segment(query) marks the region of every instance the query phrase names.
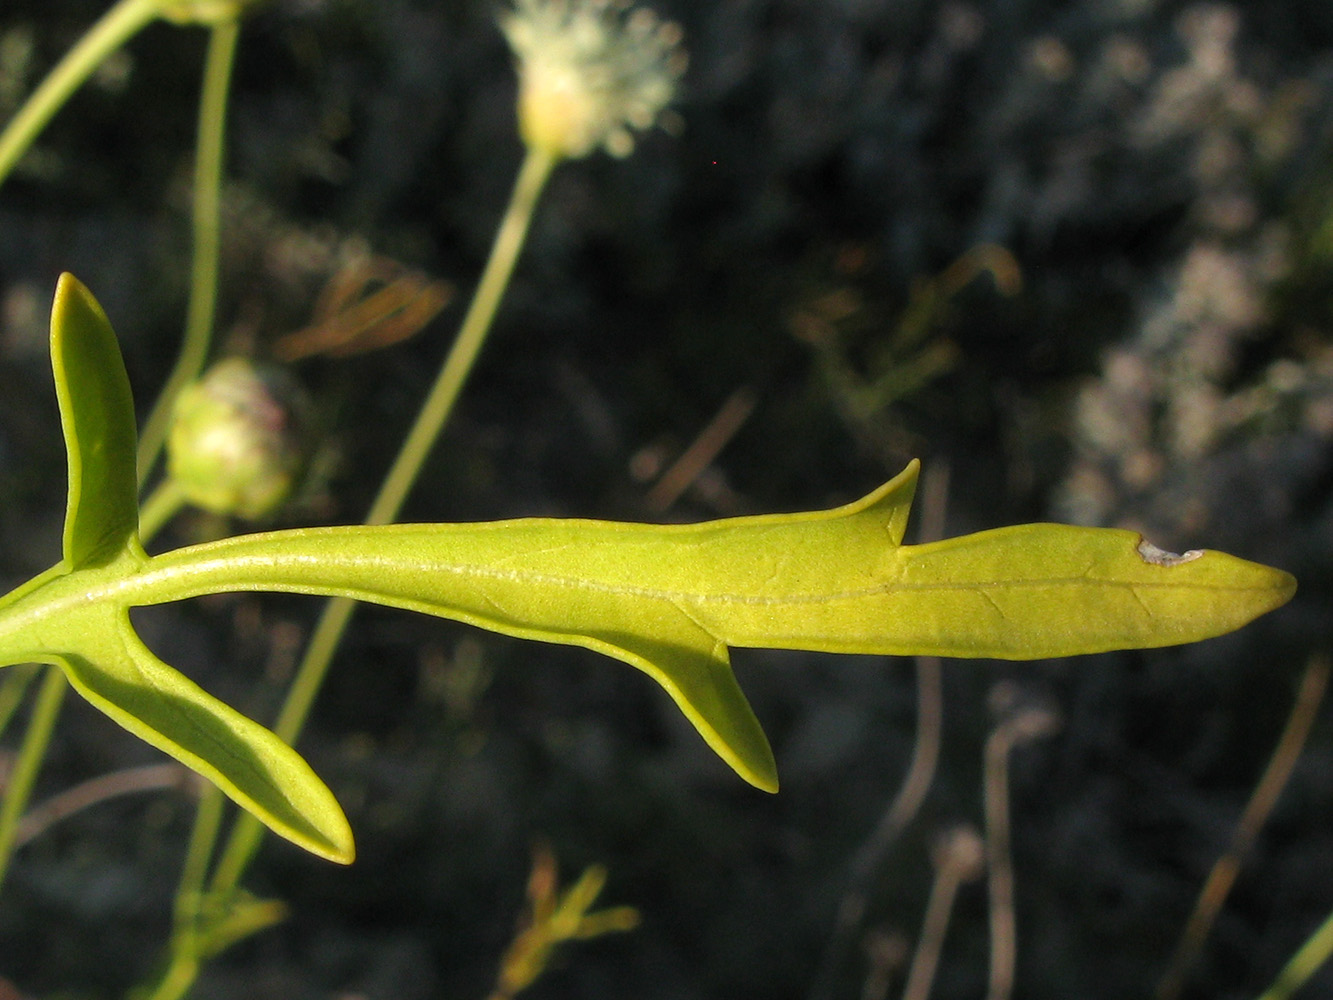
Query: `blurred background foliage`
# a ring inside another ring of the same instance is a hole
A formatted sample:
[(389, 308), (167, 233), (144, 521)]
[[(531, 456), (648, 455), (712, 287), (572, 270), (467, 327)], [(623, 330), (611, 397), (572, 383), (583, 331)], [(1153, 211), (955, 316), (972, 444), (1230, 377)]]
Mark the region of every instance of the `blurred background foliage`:
[[(981, 825), (981, 761), (996, 691), (1062, 717), (1060, 732), (1016, 751), (1011, 772), (1021, 997), (1123, 998), (1153, 989), (1200, 886), (1275, 744), (1307, 656), (1326, 647), (1333, 532), (1333, 5), (1286, 0), (1234, 4), (1123, 0), (673, 0), (658, 9), (683, 24), (690, 56), (680, 136), (653, 135), (624, 162), (600, 156), (559, 169), (491, 343), (405, 519), (459, 520), (537, 514), (674, 520), (829, 505), (855, 498), (917, 456), (947, 475), (946, 534), (1041, 518), (1138, 527), (1164, 548), (1219, 547), (1293, 571), (1303, 586), (1293, 605), (1237, 635), (1194, 647), (1027, 665), (946, 663), (942, 765), (920, 815), (884, 856), (844, 956), (825, 962), (851, 860), (897, 789), (916, 735), (910, 662), (741, 651), (736, 668), (774, 742), (785, 787), (771, 799), (735, 780), (645, 678), (581, 652), (506, 641), (402, 614), (362, 609), (301, 747), (346, 804), (359, 840), (359, 862), (344, 872), (270, 842), (248, 884), (289, 904), (288, 920), (227, 953), (204, 973), (196, 997), (484, 997), (521, 907), (533, 843), (548, 843), (571, 871), (606, 864), (605, 901), (638, 909), (639, 929), (579, 946), (533, 990), (533, 997), (875, 996), (919, 931), (936, 836), (962, 820)], [(314, 479), (282, 523), (358, 521), (414, 412), (482, 262), (518, 162), (512, 66), (491, 3), (463, 0), (274, 0), (244, 23), (232, 109), (219, 334), (226, 349), (271, 357), (349, 289), (370, 294), (409, 274), (443, 296), (444, 312), (415, 338), (353, 359), (313, 356), (295, 363), (328, 433)], [(175, 355), (187, 282), (190, 160), (203, 33), (157, 24), (65, 108), (0, 194), (0, 554), (12, 582), (46, 567), (58, 550), (64, 469), (44, 341), (57, 272), (78, 273), (114, 319), (144, 411)], [(35, 995), (110, 996), (145, 976), (165, 932), (191, 803), (181, 794), (115, 800), (53, 828), (21, 852), (0, 909), (0, 973)], [(1222, 999), (1255, 996), (1333, 903), (1333, 731), (1327, 710), (1184, 995)], [(243, 711), (269, 718), (316, 608), (295, 598), (224, 596), (144, 617), (158, 650)], [(0, 118), (105, 8), (98, 0), (7, 0), (0, 12)], [(97, 714), (71, 705), (39, 792), (156, 758)], [(985, 888), (962, 887), (934, 996), (979, 996), (986, 978)], [(202, 518), (181, 519), (174, 543), (211, 531)], [(1328, 970), (1307, 995), (1333, 995)]]

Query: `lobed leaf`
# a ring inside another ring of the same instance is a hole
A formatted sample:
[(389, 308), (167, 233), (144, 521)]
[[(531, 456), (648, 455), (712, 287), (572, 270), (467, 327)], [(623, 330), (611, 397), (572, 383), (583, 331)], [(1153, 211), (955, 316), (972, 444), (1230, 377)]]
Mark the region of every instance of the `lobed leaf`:
[(728, 645), (862, 653), (1025, 659), (1188, 642), (1223, 634), (1288, 601), (1296, 586), (1289, 574), (1214, 551), (1173, 557), (1144, 546), (1132, 531), (1026, 524), (920, 546), (900, 544), (918, 472), (914, 462), (899, 476), (860, 501), (834, 510), (664, 526), (581, 520), (529, 519), (472, 524), (323, 528), (241, 536), (154, 557), (144, 574), (154, 584), (130, 600), (151, 600), (155, 588), (176, 597), (228, 590), (268, 590), (345, 596), (454, 619), (518, 637), (584, 646), (633, 664), (660, 683), (714, 749), (749, 782), (772, 791), (778, 782), (770, 748), (731, 671)]
[(999, 529), (921, 546), (901, 544), (919, 471), (917, 462), (867, 497), (833, 510), (672, 525), (536, 518), (473, 524), (319, 528), (240, 536), (146, 558), (136, 542), (133, 418), (122, 364), (107, 319), (84, 288), (66, 275), (57, 294), (51, 344), (71, 465), (64, 562), (0, 601), (0, 663), (32, 659), (59, 663), (83, 695), (128, 729), (203, 774), (277, 832), (327, 858), (351, 860), (351, 835), (338, 803), (300, 757), (270, 732), (209, 696), (146, 649), (129, 623), (128, 608), (225, 591), (266, 590), (348, 597), (433, 614), (519, 637), (584, 646), (630, 663), (660, 683), (708, 742), (740, 775), (759, 787), (776, 791), (778, 777), (769, 745), (730, 668), (729, 645), (864, 653), (1033, 658), (1187, 642), (1223, 634), (1288, 601), (1296, 582), (1286, 573), (1217, 552), (1162, 553), (1131, 532), (1041, 524)]

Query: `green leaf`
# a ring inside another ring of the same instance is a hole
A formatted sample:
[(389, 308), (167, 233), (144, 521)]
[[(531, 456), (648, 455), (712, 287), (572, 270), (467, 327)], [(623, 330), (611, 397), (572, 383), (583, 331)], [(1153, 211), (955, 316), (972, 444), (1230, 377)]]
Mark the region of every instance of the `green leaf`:
[(270, 731), (225, 705), (156, 657), (138, 638), (125, 611), (110, 605), (81, 615), (69, 631), (82, 637), (81, 651), (46, 656), (60, 666), (81, 695), (124, 728), (214, 782), (223, 792), (281, 836), (319, 856), (344, 864), (354, 860), (353, 834), (335, 797), (301, 757)]
[(531, 519), (474, 524), (323, 528), (243, 536), (156, 556), (144, 570), (145, 586), (126, 586), (123, 598), (137, 604), (225, 590), (264, 590), (337, 595), (434, 614), (519, 637), (585, 646), (637, 666), (663, 686), (714, 749), (745, 778), (765, 790), (777, 788), (769, 744), (730, 671), (728, 645), (861, 653), (1025, 659), (1187, 642), (1223, 634), (1288, 601), (1296, 583), (1284, 572), (1212, 551), (1173, 557), (1145, 546), (1134, 532), (1052, 525), (1005, 528), (918, 547), (900, 544), (918, 472), (916, 463), (864, 499), (834, 510), (664, 526), (595, 521)]
[(135, 466), (136, 434), (132, 396), (117, 340), (104, 312), (88, 290), (70, 274), (63, 274), (58, 282), (51, 318), (50, 343), (57, 395), (68, 460), (68, 497), (63, 544), (65, 560), (70, 568), (102, 565), (121, 555), (131, 545), (137, 548), (138, 512)]

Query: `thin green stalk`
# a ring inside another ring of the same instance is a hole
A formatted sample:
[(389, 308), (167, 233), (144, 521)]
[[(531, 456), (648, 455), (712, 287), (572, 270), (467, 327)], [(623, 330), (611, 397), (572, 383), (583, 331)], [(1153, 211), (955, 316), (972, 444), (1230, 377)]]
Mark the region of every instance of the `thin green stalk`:
[[(556, 162), (549, 154), (528, 153), (472, 303), (434, 385), (367, 518), (367, 523), (388, 523), (397, 515), (424, 461), (445, 423), (488, 333), (522, 247), (539, 197)], [(223, 805), (221, 793), (211, 786), (204, 791), (193, 829), (177, 897), (170, 964), (146, 1000), (173, 1000), (185, 994), (197, 974), (199, 958), (197, 951), (205, 872), (216, 841)], [(294, 743), (356, 605), (350, 600), (332, 600), (324, 608), (274, 731)], [(215, 901), (234, 890), (262, 839), (262, 827), (245, 815), (238, 817), (214, 873), (209, 894)]]
[(1287, 964), (1274, 982), (1258, 1000), (1287, 1000), (1307, 982), (1333, 955), (1333, 912), (1302, 946)]
[[(526, 237), (538, 199), (558, 160), (546, 152), (529, 148), (487, 264), (453, 346), (366, 519), (366, 524), (386, 524), (395, 519), (434, 443), (443, 428), (490, 329)], [(354, 608), (354, 602), (343, 598), (327, 602), (273, 731), (289, 743), (296, 741)], [(229, 893), (235, 888), (262, 839), (263, 827), (246, 813), (237, 819), (210, 884), (214, 893)]]
[(186, 506), (187, 502), (177, 482), (172, 477), (166, 477), (141, 504), (139, 519), (139, 529), (141, 540), (151, 540), (173, 516)]
[(174, 953), (170, 964), (151, 992), (141, 993), (137, 990), (129, 994), (136, 1000), (179, 1000), (187, 995), (198, 975), (199, 961), (196, 957), (180, 953)]
[(208, 866), (221, 822), (223, 801), (220, 795), (203, 797), (198, 808), (188, 847), (175, 903), (174, 932), (177, 936), (193, 934), (197, 932), (197, 919), (200, 909)]
[(2, 885), (12, 856), (19, 820), (26, 806), (46, 751), (65, 691), (68, 686), (64, 675), (59, 668), (52, 666), (47, 669), (35, 701), (28, 727), (0, 805), (0, 885)]
[(451, 351), (367, 517), (366, 524), (384, 524), (394, 521), (436, 439), (447, 421), (461, 389), (486, 338), (524, 242), (539, 197), (557, 161), (548, 153), (533, 149), (527, 153), (485, 269)]
[(0, 736), (4, 732), (17, 709), (31, 681), (40, 669), (40, 664), (18, 664), (6, 670), (4, 678), (0, 683)]
[(181, 389), (198, 377), (207, 358), (212, 337), (216, 307), (219, 271), (221, 198), (227, 106), (239, 33), (239, 20), (230, 19), (211, 26), (198, 114), (193, 201), (193, 250), (190, 294), (181, 351), (175, 366), (146, 421), (140, 437), (138, 464), (139, 483), (142, 487), (165, 441), (174, 402)]
[(4, 181), (47, 124), (74, 92), (107, 58), (158, 16), (163, 0), (120, 0), (86, 32), (78, 42), (50, 72), (0, 134), (0, 184)]
[[(227, 106), (240, 24), (234, 17), (211, 27), (199, 107), (193, 206), (193, 253), (190, 296), (181, 354), (149, 417), (141, 437), (138, 462), (141, 485), (146, 478), (162, 448), (176, 394), (200, 373), (208, 354), (215, 315), (219, 268), (221, 191)], [(0, 135), (0, 183), (5, 178), (45, 126), (78, 86), (110, 55), (158, 15), (162, 0), (120, 0), (80, 41), (56, 67)], [(0, 807), (0, 882), (11, 858), (19, 818), (25, 808), (57, 718), (67, 681), (57, 668), (47, 670), (16, 765)], [(221, 802), (202, 802), (177, 898), (176, 933), (194, 933), (207, 865), (220, 823)], [(151, 538), (184, 503), (170, 479), (144, 502), (140, 522), (141, 536)], [(154, 994), (161, 1000), (183, 996), (197, 975), (197, 960), (176, 948), (175, 960)]]
[[(181, 390), (199, 376), (206, 361), (212, 339), (218, 291), (221, 226), (221, 193), (224, 165), (227, 108), (239, 35), (239, 20), (232, 18), (212, 26), (206, 55), (197, 122), (194, 187), (192, 207), (193, 247), (190, 295), (181, 353), (144, 426), (139, 441), (138, 476), (142, 487), (165, 443), (175, 402)], [(224, 801), (212, 786), (200, 797), (175, 897), (170, 964), (151, 994), (151, 1000), (171, 1000), (185, 995), (197, 976), (199, 918), (208, 868), (221, 824)], [(177, 484), (169, 475), (140, 507), (140, 531), (145, 538), (153, 536), (186, 502)]]

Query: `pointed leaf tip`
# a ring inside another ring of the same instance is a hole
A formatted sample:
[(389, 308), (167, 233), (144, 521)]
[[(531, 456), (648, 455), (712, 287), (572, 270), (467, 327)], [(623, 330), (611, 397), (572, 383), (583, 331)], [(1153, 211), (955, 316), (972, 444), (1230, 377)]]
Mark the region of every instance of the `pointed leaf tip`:
[(80, 630), (83, 649), (51, 656), (84, 698), (130, 732), (199, 773), (280, 836), (324, 859), (349, 865), (355, 857), (353, 835), (345, 815), (331, 791), (297, 752), (272, 732), (216, 699), (156, 656), (141, 642), (123, 608), (90, 608)]
[(62, 555), (72, 568), (105, 564), (124, 551), (137, 536), (138, 522), (136, 467), (136, 429), (131, 391), (115, 334), (99, 303), (82, 283), (66, 272), (59, 279), (52, 308), (50, 342), (53, 370), (68, 463), (69, 486)]

